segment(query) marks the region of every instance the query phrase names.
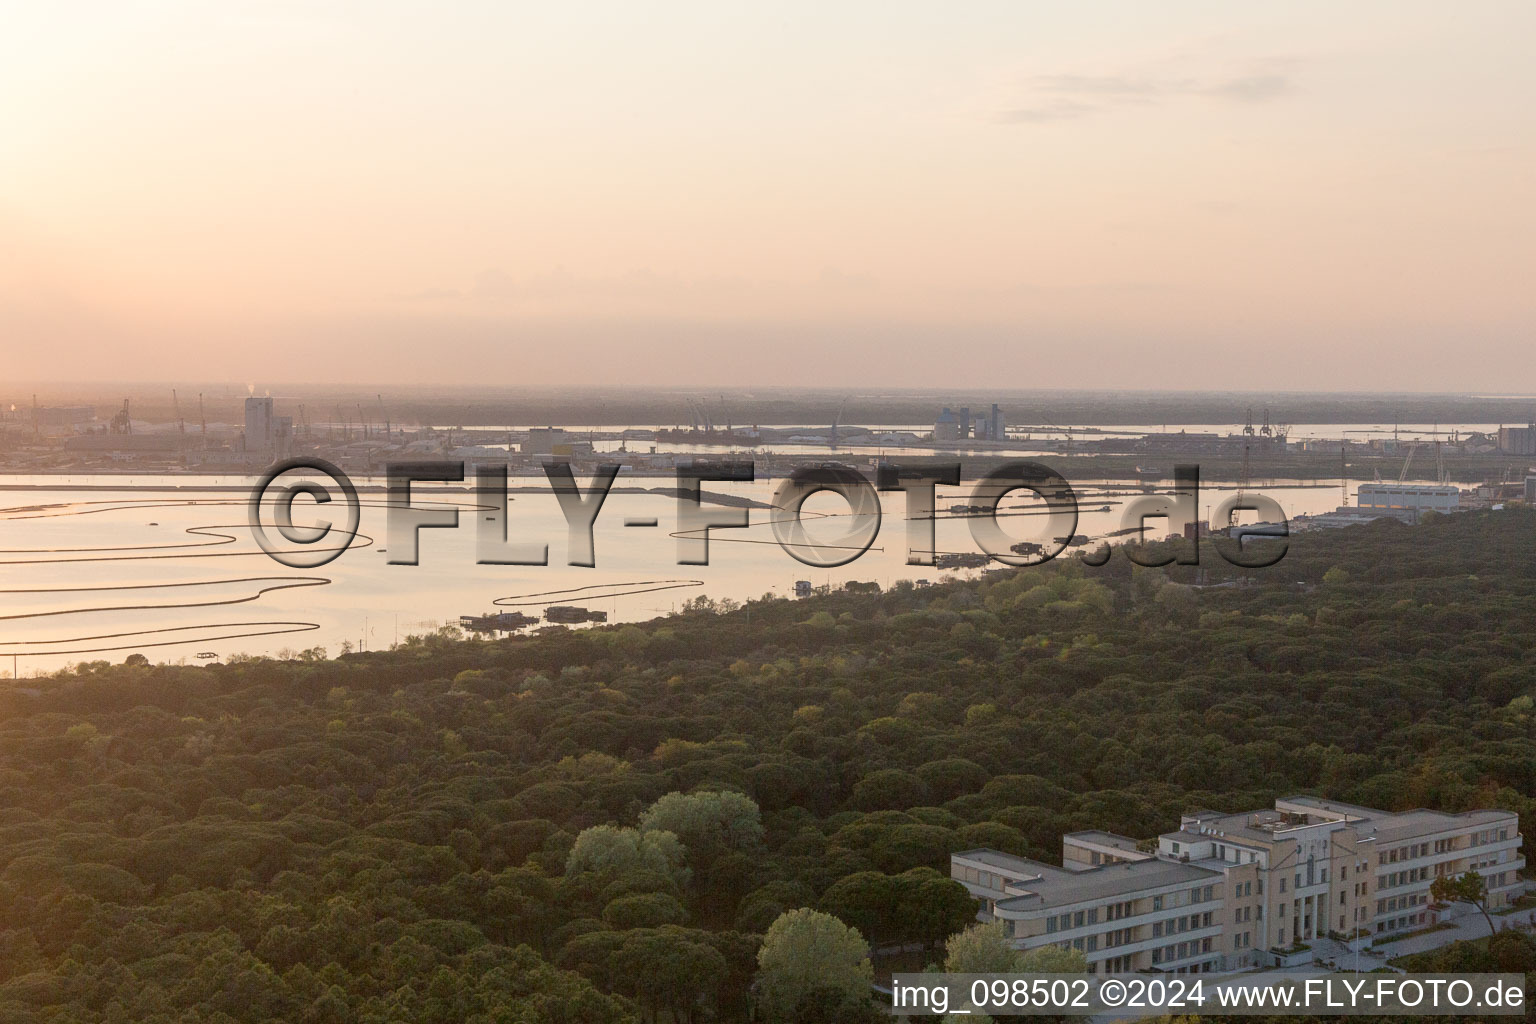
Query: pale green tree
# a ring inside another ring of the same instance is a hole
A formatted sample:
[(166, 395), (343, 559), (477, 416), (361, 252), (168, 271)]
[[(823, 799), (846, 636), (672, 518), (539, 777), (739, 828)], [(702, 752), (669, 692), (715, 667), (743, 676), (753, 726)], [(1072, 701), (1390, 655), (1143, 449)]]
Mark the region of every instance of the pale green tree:
[(1083, 954), (1075, 949), (1064, 949), (1059, 946), (1050, 945), (1023, 952), (1018, 970), (1023, 973), (1087, 973), (1087, 963)]
[(753, 851), (761, 845), (764, 833), (759, 807), (749, 796), (734, 791), (702, 791), (693, 793), (672, 792), (663, 796), (641, 815), (639, 830), (645, 833), (660, 831), (672, 833), (697, 855), (710, 859), (728, 850)]
[[(1086, 973), (1086, 960), (1080, 952), (1053, 945), (1027, 951), (1016, 949), (1007, 936), (1002, 921), (975, 924), (951, 936), (947, 942), (943, 970), (948, 973), (984, 974), (989, 973)], [(964, 1015), (947, 1015), (944, 1024), (991, 1024), (992, 1017), (971, 1013)]]
[(973, 925), (951, 936), (945, 943), (944, 971), (950, 973), (1014, 973), (1021, 970), (1022, 951), (1014, 948), (1005, 933), (1003, 921), (993, 921)]
[(849, 1001), (869, 998), (872, 973), (868, 945), (859, 932), (830, 915), (806, 907), (783, 913), (768, 929), (758, 954), (758, 992), (762, 1007), (772, 1020), (789, 1020), (804, 996), (814, 991), (842, 993)]
[(665, 831), (642, 832), (638, 830), (610, 825), (599, 825), (583, 830), (578, 836), (566, 860), (566, 874), (569, 878), (587, 871), (606, 876), (615, 876), (631, 872), (646, 871), (665, 876), (680, 886), (688, 882), (689, 873), (685, 865), (686, 851), (673, 833)]

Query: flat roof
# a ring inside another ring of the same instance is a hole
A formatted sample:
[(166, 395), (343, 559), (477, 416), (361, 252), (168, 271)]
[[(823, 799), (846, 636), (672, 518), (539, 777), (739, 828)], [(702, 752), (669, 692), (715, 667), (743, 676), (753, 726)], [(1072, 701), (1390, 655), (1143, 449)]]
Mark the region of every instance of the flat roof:
[(1094, 867), (1077, 871), (988, 849), (976, 849), (952, 854), (957, 858), (971, 860), (997, 869), (1012, 880), (1010, 884), (1034, 895), (999, 899), (998, 904), (1006, 908), (1017, 901), (1020, 907), (1031, 906), (1056, 907), (1124, 895), (1166, 886), (1203, 883), (1221, 879), (1223, 873), (1178, 861), (1155, 858)]
[(1103, 830), (1082, 830), (1064, 834), (1063, 839), (1077, 839), (1131, 852), (1138, 852), (1138, 844), (1135, 839)]
[[(1485, 809), (1456, 813), (1420, 808), (1396, 812), (1306, 795), (1278, 797), (1276, 807), (1228, 814), (1200, 810), (1183, 815), (1185, 820), (1194, 822), (1194, 827), (1187, 826), (1165, 835), (1170, 838), (1183, 835), (1196, 840), (1249, 840), (1271, 842), (1292, 830), (1334, 823), (1355, 826), (1363, 838), (1374, 838), (1379, 841), (1394, 840), (1515, 818), (1517, 813)], [(1317, 811), (1317, 820), (1297, 821), (1288, 819), (1282, 807), (1287, 805)]]

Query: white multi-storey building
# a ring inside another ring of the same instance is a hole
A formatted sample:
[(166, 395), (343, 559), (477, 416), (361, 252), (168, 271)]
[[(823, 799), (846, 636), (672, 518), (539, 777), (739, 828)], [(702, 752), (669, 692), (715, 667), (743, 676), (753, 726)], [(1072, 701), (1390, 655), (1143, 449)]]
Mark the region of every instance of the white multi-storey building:
[(1083, 951), (1092, 972), (1104, 973), (1151, 970), (1191, 973), (1273, 964), (1306, 955), (1306, 943), (1322, 937), (1362, 941), (1431, 924), (1453, 908), (1435, 908), (1428, 892), (1436, 877), (1476, 871), (1486, 879), (1489, 907), (1502, 907), (1523, 892), (1521, 842), (1516, 813), (1491, 809), (1452, 814), (1429, 810), (1389, 812), (1302, 796), (1278, 800), (1274, 808), (1235, 814), (1201, 811), (1182, 816), (1179, 829), (1145, 843), (1095, 830), (1064, 835), (1061, 867), (981, 848), (951, 855), (951, 874), (981, 901), (980, 919), (1001, 921), (1021, 949), (1057, 944)]

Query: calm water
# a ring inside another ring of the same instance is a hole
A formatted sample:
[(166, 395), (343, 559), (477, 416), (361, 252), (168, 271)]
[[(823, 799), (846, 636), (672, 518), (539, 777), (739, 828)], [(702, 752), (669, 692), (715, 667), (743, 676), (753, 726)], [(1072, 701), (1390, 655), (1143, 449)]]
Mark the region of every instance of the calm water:
[[(288, 569), (257, 548), (246, 522), (245, 494), (205, 489), (244, 482), (237, 478), (75, 477), (75, 484), (136, 482), (144, 491), (95, 491), (61, 488), (59, 478), (0, 477), (0, 483), (25, 487), (0, 492), (5, 541), (0, 561), (0, 675), (10, 676), (14, 653), (21, 676), (83, 660), (115, 660), (137, 650), (157, 661), (195, 661), (197, 654), (267, 653), (319, 646), (336, 655), (345, 643), (375, 650), (467, 615), (492, 611), (497, 598), (521, 598), (515, 609), (538, 615), (548, 603), (576, 604), (609, 613), (610, 621), (642, 620), (669, 613), (697, 594), (740, 600), (766, 594), (790, 596), (796, 579), (835, 587), (849, 580), (876, 581), (884, 588), (899, 579), (945, 579), (955, 572), (905, 564), (908, 538), (902, 494), (883, 495), (883, 525), (871, 549), (850, 564), (834, 569), (809, 568), (794, 559), (774, 541), (771, 509), (752, 509), (750, 528), (714, 532), (708, 566), (677, 565), (677, 500), (655, 494), (611, 494), (594, 527), (596, 568), (569, 566), (566, 522), (552, 492), (513, 495), (507, 522), (512, 538), (549, 544), (549, 566), (476, 565), (473, 494), (420, 492), (417, 504), (455, 503), (462, 508), (459, 528), (422, 530), (419, 566), (387, 565), (384, 495), (364, 492), (360, 535), (349, 550), (320, 570)], [(1097, 538), (1120, 528), (1122, 496), (1140, 491), (1134, 483), (1075, 482), (1083, 511), (1077, 531)], [(938, 551), (977, 551), (965, 518), (944, 515), (951, 505), (968, 502), (969, 486), (939, 490)], [(1003, 527), (1012, 539), (1050, 542), (1046, 520), (1020, 491), (1003, 500)], [(1253, 487), (1279, 501), (1289, 516), (1330, 510), (1341, 502), (1335, 487)], [(836, 544), (850, 527), (842, 500), (825, 493), (806, 502), (806, 512), (830, 515), (806, 523), (811, 539)], [(707, 488), (769, 501), (774, 484), (761, 482), (740, 485), (710, 484)], [(1201, 517), (1229, 491), (1209, 486), (1200, 491)], [(294, 508), (299, 525), (336, 514), (315, 515), (300, 502)], [(625, 517), (656, 517), (657, 528), (625, 527)], [(658, 584), (673, 588), (609, 596), (613, 590), (644, 590)], [(665, 485), (666, 479), (640, 478), (634, 485)], [(702, 581), (683, 586), (648, 581)]]
[[(1241, 433), (1244, 423), (1210, 424), (1169, 423), (1090, 427), (1032, 424), (1027, 434), (1020, 434), (1017, 423), (1007, 444), (972, 446), (963, 440), (944, 445), (946, 451), (997, 454), (1038, 454), (1057, 450), (1063, 440), (1090, 441), (1164, 432), (1212, 433), (1222, 435)], [(1434, 424), (1351, 423), (1347, 424), (1300, 424), (1289, 427), (1289, 437), (1294, 441), (1325, 439), (1346, 439), (1356, 442), (1395, 438), (1403, 442), (1449, 440), (1454, 431), (1462, 436), (1472, 432), (1494, 433), (1501, 424), (1491, 423)], [(863, 455), (874, 456), (933, 455), (934, 447), (907, 447), (873, 444), (841, 444), (835, 449), (817, 443), (791, 444), (776, 442), (761, 449), (808, 453), (836, 453), (843, 457)], [(721, 447), (672, 442), (594, 440), (593, 447), (596, 452), (617, 452), (622, 448), (630, 453), (706, 454), (723, 452)], [(932, 424), (858, 425), (841, 427), (845, 437), (850, 429), (866, 429), (878, 433), (908, 432), (923, 435), (934, 429)], [(623, 427), (594, 425), (564, 427), (570, 439), (583, 440), (589, 432), (613, 432)], [(808, 437), (827, 437), (830, 425), (808, 425), (799, 432)], [(510, 427), (483, 425), (465, 428), (484, 431), (527, 430), (527, 426)], [(635, 429), (674, 429), (666, 425), (646, 425)], [(1262, 417), (1255, 424), (1256, 429), (1262, 426)]]

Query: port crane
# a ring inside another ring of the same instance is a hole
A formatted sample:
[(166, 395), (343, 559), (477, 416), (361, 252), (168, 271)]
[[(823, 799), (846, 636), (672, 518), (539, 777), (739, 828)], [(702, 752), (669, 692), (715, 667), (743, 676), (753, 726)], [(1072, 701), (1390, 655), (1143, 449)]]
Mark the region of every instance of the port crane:
[[(1243, 454), (1240, 476), (1236, 493), (1236, 500), (1229, 517), (1229, 527), (1234, 527), (1238, 525), (1238, 519), (1242, 507), (1245, 491), (1250, 487), (1250, 459), (1251, 445), (1245, 444)], [(1249, 426), (1251, 432), (1251, 415)]]
[[(129, 399), (125, 398), (121, 409), (112, 419), (109, 424), (109, 431), (114, 434), (132, 434), (132, 424)], [(34, 410), (36, 407), (36, 399), (34, 395)], [(36, 412), (34, 411), (34, 419), (36, 419)]]
[(183, 435), (185, 434), (185, 425), (179, 407), (179, 402), (176, 389), (172, 388), (173, 400), (173, 409), (177, 423), (178, 432)]

